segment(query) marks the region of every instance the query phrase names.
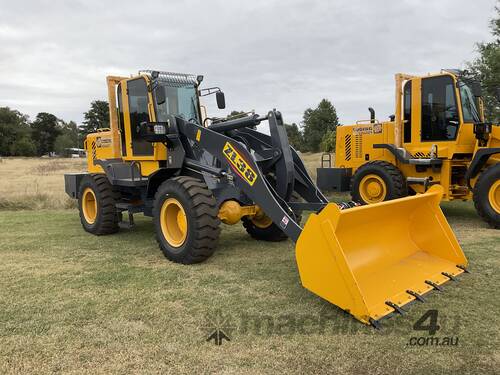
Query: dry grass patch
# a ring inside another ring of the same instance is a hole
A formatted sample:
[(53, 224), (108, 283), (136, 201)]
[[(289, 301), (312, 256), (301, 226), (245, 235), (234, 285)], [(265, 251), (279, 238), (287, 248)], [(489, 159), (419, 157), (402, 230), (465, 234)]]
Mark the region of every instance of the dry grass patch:
[[(68, 162), (69, 159), (56, 159), (36, 165), (31, 169), (31, 173), (40, 175), (44, 176), (57, 173), (62, 172), (72, 171), (76, 169), (79, 171), (84, 171), (86, 168), (86, 164), (85, 160), (80, 159), (75, 159), (74, 158), (75, 162)], [(77, 164), (76, 160), (79, 162)]]
[[(311, 176), (314, 182), (316, 180), (317, 173), (316, 169), (320, 167), (321, 167), (321, 157), (322, 153), (299, 153), (299, 154)], [(334, 155), (332, 152), (332, 167), (334, 164)]]
[(2, 162), (0, 165), (0, 210), (14, 210), (56, 208), (71, 208), (75, 207), (75, 202), (66, 195), (64, 189), (64, 173), (85, 171), (86, 168), (85, 159), (56, 158), (52, 159), (38, 158), (2, 158)]

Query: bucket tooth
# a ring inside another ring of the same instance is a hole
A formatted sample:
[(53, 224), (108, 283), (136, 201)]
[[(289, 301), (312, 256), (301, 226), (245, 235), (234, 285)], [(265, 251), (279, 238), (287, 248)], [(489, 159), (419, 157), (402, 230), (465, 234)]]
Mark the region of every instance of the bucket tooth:
[(461, 265), (456, 265), (456, 267), (462, 270), (463, 270), (464, 273), (470, 273), (470, 272), (465, 266)]
[(370, 318), (369, 321), (370, 325), (374, 327), (374, 328), (379, 330), (383, 328), (382, 327), (380, 323), (381, 322), (372, 318)]
[(451, 274), (447, 272), (442, 272), (441, 274), (447, 277), (451, 280), (453, 281), (457, 281), (457, 278)]
[(385, 304), (391, 307), (398, 313), (401, 315), (404, 315), (406, 312), (407, 311), (401, 308), (401, 307), (394, 303), (390, 301), (386, 301)]
[(425, 302), (425, 301), (424, 297), (416, 292), (411, 290), (408, 290), (405, 292), (412, 296), (416, 298), (415, 299), (421, 302)]
[(431, 286), (436, 290), (439, 291), (443, 291), (443, 288), (437, 284), (430, 280), (425, 280), (425, 283)]

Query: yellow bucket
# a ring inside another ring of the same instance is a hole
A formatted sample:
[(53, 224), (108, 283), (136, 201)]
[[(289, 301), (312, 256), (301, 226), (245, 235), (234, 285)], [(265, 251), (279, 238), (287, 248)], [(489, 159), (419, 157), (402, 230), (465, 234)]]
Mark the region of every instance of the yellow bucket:
[(302, 285), (312, 292), (345, 310), (364, 323), (373, 324), (424, 294), (464, 272), (467, 260), (455, 236), (439, 206), (443, 192), (442, 186), (434, 185), (425, 193), (390, 201), (343, 210), (331, 202), (319, 213), (310, 215), (296, 244), (296, 258)]

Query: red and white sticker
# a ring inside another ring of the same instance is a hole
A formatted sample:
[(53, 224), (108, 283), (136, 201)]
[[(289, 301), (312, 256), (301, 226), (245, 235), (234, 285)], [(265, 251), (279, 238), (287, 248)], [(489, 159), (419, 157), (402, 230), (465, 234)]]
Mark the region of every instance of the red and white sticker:
[(286, 216), (284, 216), (281, 221), (280, 224), (280, 225), (282, 228), (286, 228), (289, 222), (289, 218)]

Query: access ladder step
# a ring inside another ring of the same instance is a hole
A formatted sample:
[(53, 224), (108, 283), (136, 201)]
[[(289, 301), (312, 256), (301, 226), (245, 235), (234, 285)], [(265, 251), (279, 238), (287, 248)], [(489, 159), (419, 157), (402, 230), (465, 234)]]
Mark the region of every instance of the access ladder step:
[(132, 229), (135, 225), (133, 215), (131, 212), (128, 212), (128, 222), (126, 222), (122, 220), (118, 223), (118, 226), (122, 229)]

